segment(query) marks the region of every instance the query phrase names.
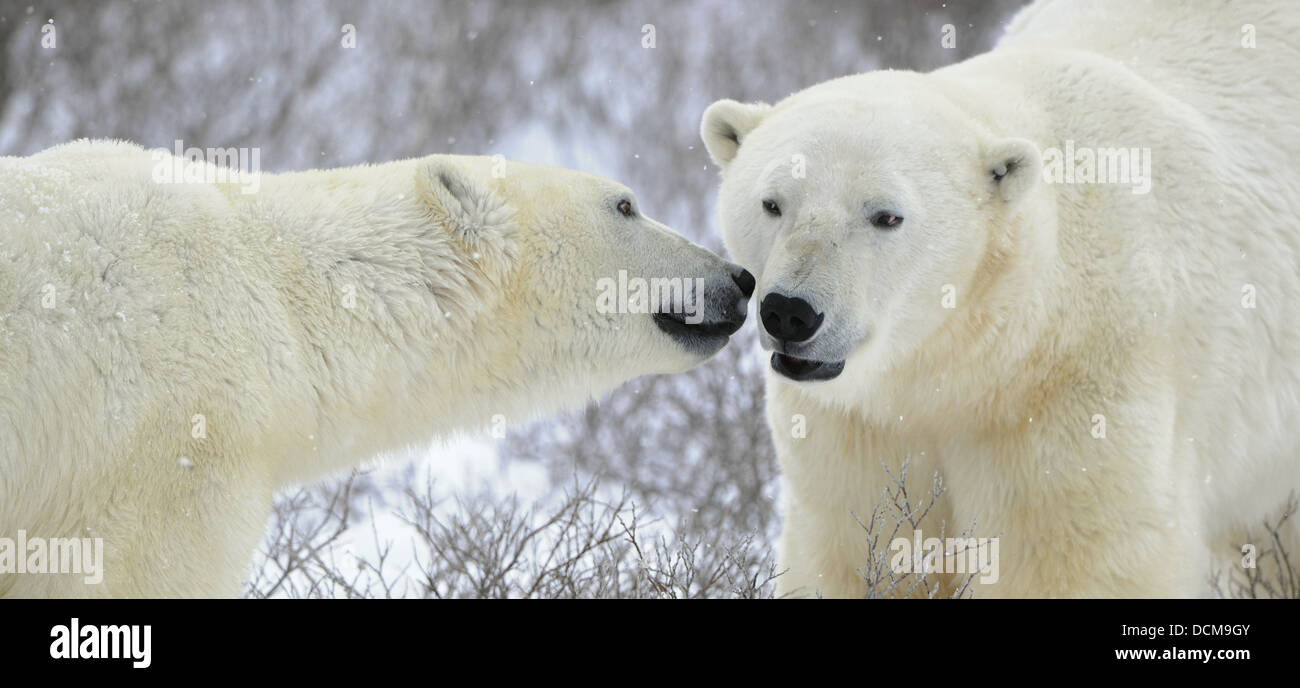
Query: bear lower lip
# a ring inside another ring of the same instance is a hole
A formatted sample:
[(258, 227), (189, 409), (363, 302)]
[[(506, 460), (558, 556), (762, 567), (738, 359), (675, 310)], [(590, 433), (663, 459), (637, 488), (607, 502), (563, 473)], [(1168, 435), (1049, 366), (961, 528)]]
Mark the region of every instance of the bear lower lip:
[(658, 328), (677, 342), (682, 347), (695, 354), (706, 357), (711, 356), (724, 347), (729, 341), (729, 336), (721, 333), (718, 328), (697, 326), (688, 324), (682, 319), (671, 314), (655, 313), (652, 318)]
[(778, 373), (792, 380), (799, 381), (813, 381), (833, 379), (841, 373), (844, 367), (844, 361), (826, 362), (799, 358), (774, 352), (771, 359), (771, 367)]

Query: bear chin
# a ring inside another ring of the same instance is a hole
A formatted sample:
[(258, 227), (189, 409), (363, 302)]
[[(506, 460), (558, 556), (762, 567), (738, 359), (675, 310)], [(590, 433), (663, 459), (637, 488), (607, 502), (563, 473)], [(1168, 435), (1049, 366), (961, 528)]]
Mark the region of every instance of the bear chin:
[(833, 379), (843, 371), (846, 361), (825, 362), (799, 358), (779, 353), (773, 353), (771, 360), (771, 366), (774, 371), (791, 380), (800, 382), (823, 381)]

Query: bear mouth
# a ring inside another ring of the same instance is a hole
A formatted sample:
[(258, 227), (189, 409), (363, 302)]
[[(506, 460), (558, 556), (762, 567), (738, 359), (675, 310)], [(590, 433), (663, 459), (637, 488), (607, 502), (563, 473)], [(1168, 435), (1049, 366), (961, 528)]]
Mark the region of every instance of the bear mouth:
[(829, 380), (838, 376), (844, 369), (845, 361), (826, 362), (799, 358), (779, 353), (773, 353), (771, 360), (771, 366), (774, 371), (789, 379), (800, 382)]
[(729, 336), (736, 328), (728, 324), (714, 324), (710, 323), (688, 324), (682, 315), (661, 312), (653, 314), (652, 318), (658, 328), (685, 349), (697, 355), (707, 357), (719, 352), (729, 341)]

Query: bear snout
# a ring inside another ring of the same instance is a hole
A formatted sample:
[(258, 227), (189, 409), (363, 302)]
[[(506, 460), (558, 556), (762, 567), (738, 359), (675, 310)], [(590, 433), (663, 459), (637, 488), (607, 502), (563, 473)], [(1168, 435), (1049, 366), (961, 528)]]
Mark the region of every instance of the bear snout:
[(756, 285), (756, 281), (754, 277), (748, 270), (742, 268), (737, 272), (733, 273), (731, 277), (734, 283), (739, 287), (744, 298), (747, 299), (752, 296), (754, 290)]
[(816, 311), (811, 304), (802, 298), (790, 297), (771, 291), (764, 298), (760, 306), (760, 319), (765, 330), (774, 338), (783, 342), (802, 342), (811, 338), (823, 322), (824, 314)]
[[(734, 266), (735, 270), (730, 273), (731, 284), (710, 294), (708, 300), (717, 303), (705, 303), (706, 315), (716, 308), (717, 316), (712, 325), (718, 334), (731, 335), (740, 329), (746, 320), (748, 299), (753, 293), (756, 283), (754, 276), (747, 270)], [(708, 325), (708, 318), (706, 322), (700, 324)]]
[(747, 303), (754, 290), (756, 281), (752, 274), (738, 266), (730, 265), (725, 273), (726, 278), (711, 278), (698, 296), (697, 311), (692, 313), (676, 312), (659, 312), (654, 314), (654, 320), (660, 329), (688, 348), (711, 354), (725, 344), (728, 338), (742, 327), (747, 317)]

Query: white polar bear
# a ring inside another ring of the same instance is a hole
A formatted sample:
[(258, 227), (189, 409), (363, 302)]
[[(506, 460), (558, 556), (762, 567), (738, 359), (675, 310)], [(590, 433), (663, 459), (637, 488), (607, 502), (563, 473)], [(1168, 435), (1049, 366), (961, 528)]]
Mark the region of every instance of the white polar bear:
[(869, 564), (862, 526), (888, 480), (882, 467), (910, 458), (913, 477), (939, 471), (949, 489), (923, 530), (926, 537), (976, 524), (975, 535), (1000, 537), (999, 579), (975, 590), (982, 596), (1190, 596), (1207, 594), (1211, 554), (1242, 558), (1224, 534), (1274, 511), (1300, 483), (1300, 102), (1300, 11), (1284, 2), (1178, 4), (1126, 0), (1110, 3), (1039, 2), (1020, 13), (995, 51), (928, 74), (886, 71), (840, 78), (808, 88), (772, 106), (719, 100), (702, 117), (702, 138), (722, 172), (719, 221), (729, 253), (757, 277), (763, 347), (772, 351), (767, 411), (783, 474), (782, 593), (853, 597), (868, 592), (858, 569)]
[[(743, 322), (753, 277), (641, 214), (630, 191), (612, 181), (575, 172), (482, 158), (439, 156), (369, 166), (222, 180), (210, 163), (182, 162), (183, 174), (167, 172), (181, 161), (124, 143), (80, 141), (31, 156), (0, 161), (0, 536), (104, 538), (103, 584), (86, 586), (83, 576), (0, 573), (0, 595), (236, 596), (278, 488), (357, 464), (378, 453), (501, 418), (513, 421), (586, 399), (637, 375), (683, 371), (711, 357)], [(604, 285), (619, 285), (621, 302)]]

